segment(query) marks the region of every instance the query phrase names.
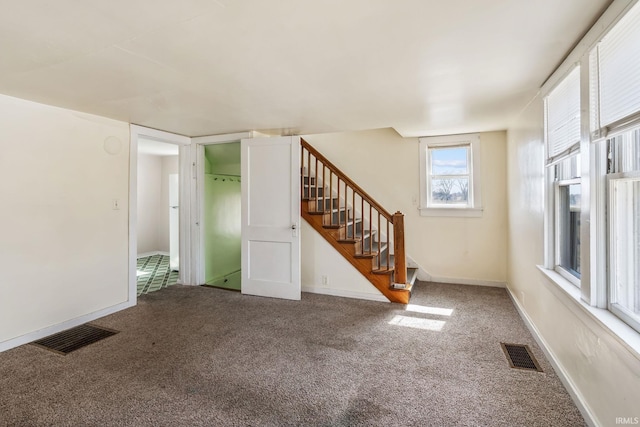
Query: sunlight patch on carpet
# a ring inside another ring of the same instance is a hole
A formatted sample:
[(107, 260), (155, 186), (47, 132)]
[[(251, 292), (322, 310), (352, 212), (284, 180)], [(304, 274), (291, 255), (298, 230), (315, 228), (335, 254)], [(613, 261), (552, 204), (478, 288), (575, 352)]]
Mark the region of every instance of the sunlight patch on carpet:
[(439, 320), (427, 319), (405, 316), (397, 315), (387, 324), (425, 330), (437, 331), (441, 331), (446, 322)]
[(453, 309), (434, 307), (425, 306), (413, 304), (408, 304), (405, 308), (406, 311), (420, 313), (437, 315), (446, 316), (451, 316), (453, 312)]

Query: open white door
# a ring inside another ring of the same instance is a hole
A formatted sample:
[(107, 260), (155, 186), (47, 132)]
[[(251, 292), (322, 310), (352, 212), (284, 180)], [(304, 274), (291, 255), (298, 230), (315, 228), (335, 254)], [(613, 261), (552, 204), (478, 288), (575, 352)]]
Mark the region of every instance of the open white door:
[(242, 139), (241, 145), (242, 207), (242, 278), (241, 289), (244, 294), (299, 300), (301, 296), (300, 281), (300, 244), (299, 229), (300, 207), (300, 137), (273, 137), (265, 138)]

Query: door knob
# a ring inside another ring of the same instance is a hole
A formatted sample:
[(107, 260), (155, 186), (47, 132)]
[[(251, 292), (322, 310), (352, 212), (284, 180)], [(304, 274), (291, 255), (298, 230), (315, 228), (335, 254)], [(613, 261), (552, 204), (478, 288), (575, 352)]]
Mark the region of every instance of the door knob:
[(291, 227), (292, 230), (296, 230), (297, 228), (296, 224), (293, 224)]

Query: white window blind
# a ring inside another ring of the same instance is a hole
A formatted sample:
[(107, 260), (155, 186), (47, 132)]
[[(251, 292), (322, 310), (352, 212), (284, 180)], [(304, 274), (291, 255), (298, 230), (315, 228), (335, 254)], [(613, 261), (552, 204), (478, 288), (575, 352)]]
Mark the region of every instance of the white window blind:
[(638, 3), (616, 24), (602, 40), (597, 49), (599, 88), (599, 127), (601, 128), (619, 125), (623, 122), (633, 119), (640, 110), (640, 3)]
[(547, 165), (554, 164), (579, 150), (580, 140), (580, 68), (576, 67), (552, 90), (546, 98), (546, 115)]
[(590, 121), (589, 119), (590, 132), (594, 132), (600, 129), (599, 93), (599, 77), (598, 73), (599, 69), (599, 55), (598, 46), (589, 54), (589, 85)]

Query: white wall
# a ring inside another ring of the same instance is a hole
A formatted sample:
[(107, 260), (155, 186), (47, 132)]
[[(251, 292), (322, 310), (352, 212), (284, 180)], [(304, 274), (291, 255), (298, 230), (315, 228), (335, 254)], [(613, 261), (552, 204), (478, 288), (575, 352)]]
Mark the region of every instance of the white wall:
[[(0, 201), (0, 269), (2, 276), (0, 283), (0, 349), (10, 347), (28, 334), (110, 308), (128, 301), (128, 212), (129, 126), (125, 123), (0, 95)], [(106, 153), (104, 140), (113, 136), (118, 140), (109, 146), (116, 154)], [(113, 199), (118, 199), (120, 209), (112, 209)]]
[(236, 176), (240, 176), (241, 172), (241, 163), (234, 163), (236, 164), (221, 165), (219, 164), (212, 166), (212, 174), (219, 174)]
[[(329, 243), (301, 217), (301, 281), (302, 291), (346, 297), (383, 301), (388, 302), (387, 298), (376, 288)], [(327, 283), (323, 285), (322, 276), (326, 276)]]
[(535, 266), (543, 264), (544, 246), (543, 106), (541, 98), (536, 98), (508, 132), (508, 174), (509, 216), (508, 286), (518, 303), (574, 389), (578, 399), (598, 424), (604, 426), (615, 425), (616, 417), (639, 417), (640, 387), (640, 359), (617, 340), (600, 324), (566, 297)]
[(169, 175), (179, 173), (179, 156), (162, 156), (162, 165), (160, 181), (158, 185), (161, 189), (161, 203), (159, 211), (158, 236), (158, 250), (164, 252), (169, 252), (170, 248), (169, 241), (170, 228), (169, 221)]
[(138, 154), (137, 187), (137, 253), (141, 254), (160, 251), (160, 241), (159, 237), (160, 223), (162, 201), (161, 192), (162, 188), (161, 184), (162, 176), (162, 157), (148, 154)]
[(138, 201), (137, 242), (138, 254), (158, 252), (169, 252), (169, 175), (179, 173), (179, 156), (170, 156), (146, 154), (138, 154)]
[(381, 129), (364, 131), (304, 136), (306, 140), (386, 208), (389, 212), (402, 211), (405, 215), (406, 252), (431, 276), (420, 278), (453, 282), (465, 282), (503, 286), (506, 279), (507, 228), (506, 193), (506, 132), (480, 133), (482, 186), (484, 213), (480, 218), (421, 217), (415, 203), (419, 200), (419, 143), (417, 138), (403, 138), (392, 129)]

